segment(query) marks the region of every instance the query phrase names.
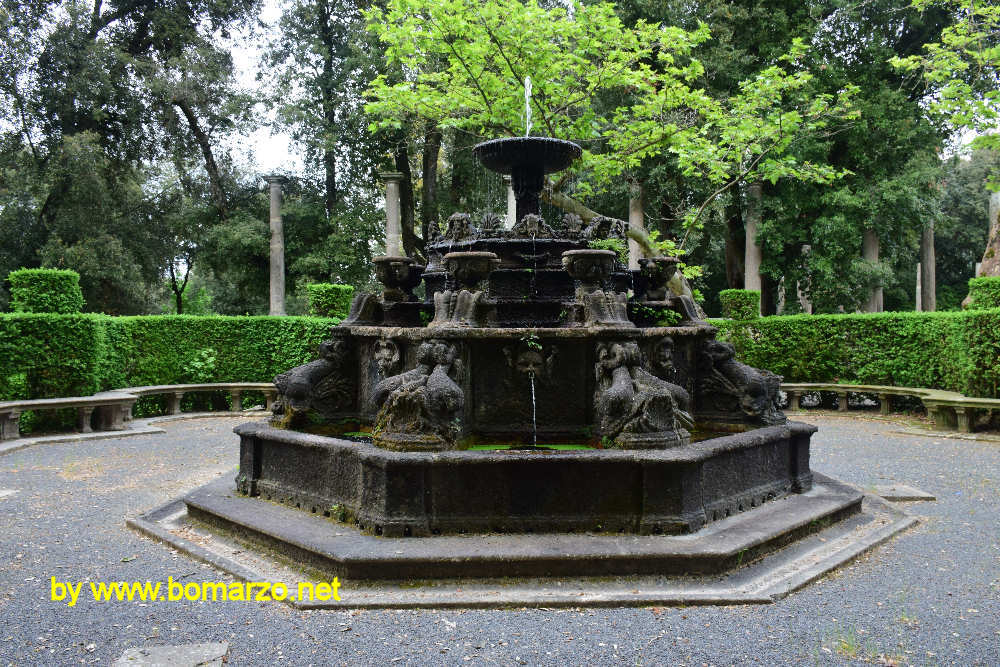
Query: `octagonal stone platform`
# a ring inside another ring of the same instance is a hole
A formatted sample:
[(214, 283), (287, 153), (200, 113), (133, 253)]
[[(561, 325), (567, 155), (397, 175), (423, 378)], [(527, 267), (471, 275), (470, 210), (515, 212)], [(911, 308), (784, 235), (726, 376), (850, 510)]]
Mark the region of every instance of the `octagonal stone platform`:
[(297, 582), (338, 576), (342, 583), (342, 601), (285, 600), (299, 608), (375, 608), (647, 605), (652, 604), (731, 604), (772, 602), (803, 586), (916, 523), (916, 519), (875, 496), (864, 496), (856, 489), (816, 473), (813, 488), (712, 523), (694, 535), (638, 535), (602, 533), (509, 535), (490, 534), (399, 538), (376, 537), (329, 518), (235, 493), (229, 475), (128, 522), (134, 529), (246, 581), (283, 581), (293, 591)]

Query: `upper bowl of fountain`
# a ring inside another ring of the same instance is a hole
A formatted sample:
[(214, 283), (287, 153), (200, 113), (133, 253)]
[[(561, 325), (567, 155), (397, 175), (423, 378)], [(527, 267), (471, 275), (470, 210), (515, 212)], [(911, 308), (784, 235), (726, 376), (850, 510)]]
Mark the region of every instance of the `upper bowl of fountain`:
[(543, 173), (551, 173), (564, 170), (583, 154), (580, 146), (569, 141), (545, 137), (527, 136), (494, 139), (476, 145), (473, 150), (475, 155), (486, 168), (502, 174), (511, 174), (521, 166), (540, 165)]

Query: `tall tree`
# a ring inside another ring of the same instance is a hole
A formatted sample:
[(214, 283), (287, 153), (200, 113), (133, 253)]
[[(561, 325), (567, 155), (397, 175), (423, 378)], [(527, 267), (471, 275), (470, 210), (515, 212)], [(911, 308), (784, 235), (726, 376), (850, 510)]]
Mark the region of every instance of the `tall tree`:
[[(231, 91), (231, 61), (215, 44), (257, 6), (257, 0), (209, 0), (154, 2), (34, 2), (23, 4), (4, 0), (0, 6), (0, 23), (11, 38), (0, 42), (0, 60), (6, 68), (0, 88), (0, 154), (5, 180), (32, 182), (28, 197), (21, 193), (16, 209), (21, 217), (29, 210), (35, 219), (33, 234), (39, 240), (17, 260), (28, 266), (54, 262), (78, 262), (84, 285), (102, 284), (87, 290), (90, 309), (137, 311), (144, 309), (143, 299), (126, 298), (126, 293), (149, 291), (177, 258), (165, 241), (170, 235), (149, 212), (156, 207), (147, 185), (150, 164), (160, 159), (188, 158), (194, 150), (212, 186), (212, 196), (219, 213), (226, 212), (223, 160), (219, 160), (218, 133), (231, 129), (234, 116), (225, 106)], [(135, 272), (123, 274), (85, 262), (96, 245), (115, 254), (112, 266), (133, 267)]]

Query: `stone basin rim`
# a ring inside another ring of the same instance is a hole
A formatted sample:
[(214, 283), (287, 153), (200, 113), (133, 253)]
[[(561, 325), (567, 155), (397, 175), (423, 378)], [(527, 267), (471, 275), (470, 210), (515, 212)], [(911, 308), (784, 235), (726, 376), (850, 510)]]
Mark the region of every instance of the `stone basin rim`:
[(591, 339), (598, 340), (622, 338), (655, 338), (664, 336), (709, 335), (716, 333), (718, 328), (713, 325), (705, 323), (689, 325), (668, 327), (499, 327), (452, 328), (448, 327), (396, 327), (361, 325), (334, 325), (331, 333), (346, 332), (353, 336), (387, 338), (407, 337), (414, 340), (433, 339), (519, 339), (529, 336), (550, 339)]
[(813, 425), (802, 422), (789, 421), (784, 424), (757, 427), (741, 432), (728, 433), (711, 438), (663, 449), (617, 449), (554, 450), (542, 453), (525, 450), (457, 450), (435, 451), (402, 451), (383, 448), (373, 443), (279, 428), (259, 422), (248, 422), (234, 427), (233, 432), (241, 436), (248, 435), (301, 446), (323, 448), (327, 447), (348, 448), (356, 450), (362, 458), (374, 460), (387, 464), (394, 462), (405, 462), (446, 465), (463, 464), (475, 465), (487, 463), (547, 462), (552, 463), (559, 461), (580, 464), (599, 462), (647, 462), (660, 461), (682, 463), (693, 463), (706, 460), (726, 451), (743, 449), (771, 439), (783, 439), (799, 434), (811, 434), (819, 430)]
[[(551, 137), (531, 136), (521, 137), (501, 137), (476, 144), (472, 149), (477, 158), (486, 168), (498, 173), (507, 174), (527, 165), (540, 165), (543, 173), (551, 173), (563, 170), (582, 156), (582, 147), (571, 141)], [(544, 154), (538, 154), (539, 149), (546, 149)], [(502, 153), (504, 159), (499, 158)]]

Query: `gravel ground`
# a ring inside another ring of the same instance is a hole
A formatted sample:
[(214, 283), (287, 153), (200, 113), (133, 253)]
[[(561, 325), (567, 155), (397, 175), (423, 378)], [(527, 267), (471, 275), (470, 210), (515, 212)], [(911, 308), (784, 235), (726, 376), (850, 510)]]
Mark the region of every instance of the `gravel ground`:
[(35, 446), (0, 458), (0, 664), (110, 663), (130, 647), (217, 641), (231, 643), (230, 664), (561, 664), (697, 665), (750, 664), (1000, 664), (1000, 523), (996, 517), (1000, 491), (1000, 444), (891, 434), (896, 425), (864, 418), (808, 417), (821, 427), (813, 446), (813, 469), (865, 488), (897, 481), (936, 494), (937, 502), (908, 504), (924, 522), (836, 573), (775, 604), (757, 606), (567, 610), (300, 612), (279, 603), (98, 603), (86, 598), (86, 584), (76, 607), (50, 600), (50, 577), (65, 581), (167, 580), (212, 581), (230, 579), (125, 529), (124, 518), (154, 507), (235, 467), (239, 442), (230, 429), (241, 420), (222, 418), (167, 423), (165, 434)]

